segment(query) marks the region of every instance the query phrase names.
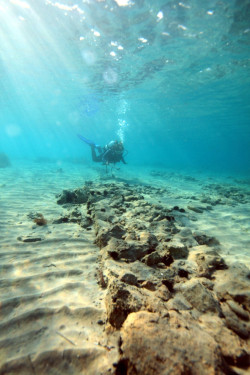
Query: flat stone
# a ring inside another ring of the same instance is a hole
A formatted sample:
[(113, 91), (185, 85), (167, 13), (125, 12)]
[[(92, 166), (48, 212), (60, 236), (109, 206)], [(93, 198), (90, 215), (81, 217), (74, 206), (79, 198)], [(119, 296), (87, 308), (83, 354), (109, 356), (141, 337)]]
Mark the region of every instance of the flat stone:
[(96, 244), (101, 248), (106, 246), (111, 238), (121, 239), (125, 233), (125, 230), (120, 226), (116, 224), (115, 225), (108, 227), (101, 228), (98, 232), (98, 234), (96, 238)]
[(139, 311), (143, 305), (142, 301), (137, 294), (135, 290), (134, 294), (125, 284), (114, 281), (109, 284), (107, 293), (105, 299), (106, 308), (107, 312), (107, 317), (110, 324), (114, 327), (118, 329), (120, 328), (127, 317), (131, 312)]
[(216, 251), (212, 249), (199, 253), (196, 254), (195, 260), (198, 266), (198, 274), (200, 277), (204, 277), (211, 278), (212, 274), (217, 270), (227, 269), (228, 268), (223, 258), (219, 255), (217, 251)]
[(192, 309), (192, 305), (188, 302), (182, 294), (179, 293), (175, 295), (174, 298), (170, 299), (167, 303), (167, 306), (168, 310), (174, 310), (178, 311), (185, 310), (190, 310)]
[(189, 303), (201, 313), (210, 312), (221, 314), (219, 303), (214, 297), (212, 293), (197, 279), (192, 279), (178, 286), (178, 291), (182, 292), (183, 295)]
[(42, 241), (42, 238), (40, 237), (24, 236), (21, 236), (17, 237), (18, 242), (19, 241), (26, 242), (35, 242)]
[(244, 309), (239, 304), (232, 300), (227, 300), (226, 302), (233, 312), (237, 315), (242, 319), (248, 321), (249, 321), (249, 312)]
[(68, 190), (63, 190), (63, 192), (57, 196), (58, 200), (57, 199), (57, 204), (65, 204), (69, 203), (74, 204), (78, 204), (87, 203), (89, 196), (89, 191), (86, 187), (82, 189), (76, 189), (72, 191)]
[(223, 356), (229, 365), (234, 365), (241, 368), (247, 368), (249, 364), (249, 359), (250, 353), (249, 346), (246, 340), (242, 340), (241, 338), (225, 325), (224, 319), (214, 316), (207, 314), (205, 314), (201, 316), (200, 315), (199, 319), (201, 326), (205, 331), (211, 335), (220, 346)]
[(184, 259), (188, 257), (189, 252), (187, 246), (186, 246), (180, 242), (176, 241), (172, 241), (168, 243), (167, 247), (170, 254), (174, 259)]
[(145, 280), (147, 281), (143, 281), (141, 285), (141, 287), (147, 289), (151, 291), (155, 291), (156, 289), (155, 284), (149, 280)]
[(153, 266), (156, 265), (161, 262), (162, 258), (161, 257), (158, 253), (159, 252), (155, 251), (143, 257), (141, 260), (143, 262), (149, 266)]
[(203, 213), (203, 209), (199, 207), (193, 206), (187, 206), (188, 209), (197, 213)]
[(118, 239), (112, 237), (108, 243), (108, 245), (104, 248), (105, 250), (113, 259), (117, 260), (121, 260), (121, 259), (128, 262), (132, 262), (141, 259), (150, 252), (150, 250), (147, 244), (142, 244), (141, 245), (139, 241), (130, 241), (128, 242)]
[(233, 331), (238, 334), (241, 338), (246, 339), (250, 338), (250, 325), (244, 322), (240, 321), (236, 314), (232, 311), (226, 303), (222, 303), (221, 305), (223, 314), (224, 314), (225, 318), (226, 326)]
[(164, 301), (168, 301), (171, 297), (171, 293), (167, 287), (163, 284), (161, 286), (157, 288), (156, 295), (159, 298)]
[(131, 285), (137, 285), (138, 283), (137, 278), (134, 274), (130, 273), (124, 273), (121, 277), (120, 275), (120, 280), (125, 283)]
[(233, 299), (236, 303), (242, 304), (247, 311), (250, 312), (250, 277), (249, 269), (244, 265), (240, 263), (235, 263), (228, 268), (228, 270), (216, 271), (214, 274), (216, 281), (214, 288), (214, 290), (220, 300), (229, 300)]
[(198, 232), (194, 232), (193, 235), (193, 236), (198, 243), (200, 245), (204, 245), (211, 246), (218, 245), (220, 244), (218, 240), (215, 237), (211, 237), (203, 233)]

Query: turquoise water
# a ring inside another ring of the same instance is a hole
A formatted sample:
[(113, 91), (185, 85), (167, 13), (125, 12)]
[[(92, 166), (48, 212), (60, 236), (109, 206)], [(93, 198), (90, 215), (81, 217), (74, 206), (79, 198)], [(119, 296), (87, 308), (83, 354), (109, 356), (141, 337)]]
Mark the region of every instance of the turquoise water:
[[(0, 0), (0, 374), (37, 375), (85, 374), (90, 375), (134, 373), (145, 375), (154, 373), (154, 365), (165, 366), (164, 374), (193, 373), (247, 374), (247, 348), (249, 297), (250, 235), (250, 0)], [(78, 133), (102, 146), (115, 139), (124, 141), (127, 165), (106, 166), (92, 162), (90, 147), (79, 138)], [(119, 332), (120, 322), (131, 312), (141, 312), (131, 332), (124, 326)], [(134, 349), (135, 367), (126, 353), (126, 347)], [(144, 320), (143, 315), (153, 312), (152, 319)]]
[(116, 138), (122, 138), (128, 153), (127, 160), (130, 165), (158, 166), (170, 168), (199, 169), (217, 172), (249, 174), (250, 146), (249, 117), (249, 68), (250, 6), (248, 0), (222, 1), (212, 0), (204, 2), (196, 0), (175, 1), (81, 0), (0, 0), (0, 151), (6, 153), (13, 163), (15, 159), (35, 159), (42, 156), (58, 161), (77, 158), (87, 161), (91, 160), (89, 148), (76, 137), (77, 132), (102, 145)]

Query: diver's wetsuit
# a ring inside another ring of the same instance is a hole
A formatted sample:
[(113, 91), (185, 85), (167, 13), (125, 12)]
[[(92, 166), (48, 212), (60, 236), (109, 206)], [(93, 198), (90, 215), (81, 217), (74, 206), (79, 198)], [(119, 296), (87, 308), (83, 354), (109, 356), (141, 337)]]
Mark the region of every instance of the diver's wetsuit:
[(125, 165), (126, 163), (123, 157), (123, 151), (120, 151), (114, 150), (111, 148), (107, 148), (107, 149), (100, 147), (97, 148), (99, 152), (99, 155), (96, 154), (96, 149), (95, 145), (91, 145), (92, 160), (95, 162), (102, 162), (105, 164), (116, 163), (122, 161)]

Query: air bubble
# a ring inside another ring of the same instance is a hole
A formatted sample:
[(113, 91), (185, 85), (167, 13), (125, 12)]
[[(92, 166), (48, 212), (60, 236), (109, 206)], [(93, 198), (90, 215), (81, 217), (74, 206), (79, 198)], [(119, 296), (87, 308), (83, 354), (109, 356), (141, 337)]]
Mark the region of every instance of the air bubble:
[(118, 75), (116, 71), (110, 68), (109, 68), (103, 73), (103, 77), (106, 82), (111, 85), (112, 84), (116, 83), (118, 79)]
[(94, 65), (96, 61), (96, 57), (94, 53), (91, 51), (83, 51), (82, 53), (82, 57), (86, 64), (89, 65)]

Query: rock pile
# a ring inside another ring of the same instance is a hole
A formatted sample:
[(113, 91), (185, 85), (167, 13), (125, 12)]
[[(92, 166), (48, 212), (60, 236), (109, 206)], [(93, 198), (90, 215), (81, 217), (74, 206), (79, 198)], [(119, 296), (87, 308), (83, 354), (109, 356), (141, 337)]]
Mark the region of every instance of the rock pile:
[(224, 184), (225, 185), (215, 184), (211, 184), (204, 186), (204, 192), (201, 198), (201, 203), (206, 203), (212, 206), (221, 205), (229, 205), (234, 206), (238, 204), (243, 204), (248, 203), (249, 197), (249, 191), (243, 187), (235, 186)]
[[(85, 228), (93, 227), (95, 231), (96, 243), (100, 248), (100, 261), (98, 275), (100, 286), (107, 289), (106, 298), (107, 321), (105, 326), (120, 331), (120, 361), (114, 365), (114, 374), (141, 374), (145, 375), (170, 374), (246, 374), (249, 364), (249, 350), (247, 345), (249, 337), (250, 285), (250, 272), (244, 265), (238, 264), (228, 267), (219, 254), (219, 241), (202, 233), (194, 233), (188, 228), (183, 226), (184, 221), (179, 219), (185, 214), (185, 210), (178, 207), (172, 209), (148, 203), (144, 197), (150, 191), (150, 187), (132, 186), (125, 183), (87, 183), (83, 188), (72, 191), (64, 191), (58, 198), (58, 203), (74, 209), (67, 216), (68, 221), (75, 220)], [(87, 218), (76, 214), (81, 204), (87, 204)]]

